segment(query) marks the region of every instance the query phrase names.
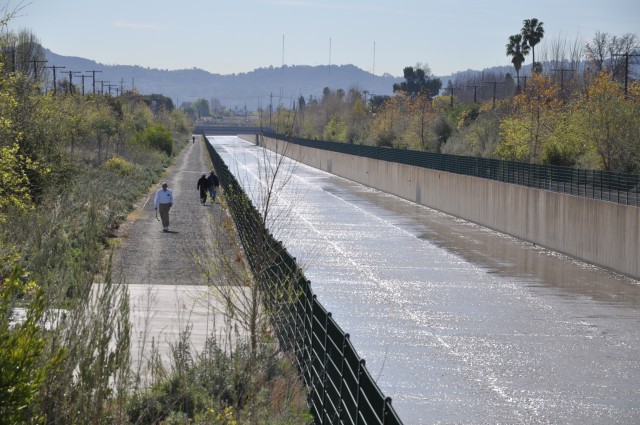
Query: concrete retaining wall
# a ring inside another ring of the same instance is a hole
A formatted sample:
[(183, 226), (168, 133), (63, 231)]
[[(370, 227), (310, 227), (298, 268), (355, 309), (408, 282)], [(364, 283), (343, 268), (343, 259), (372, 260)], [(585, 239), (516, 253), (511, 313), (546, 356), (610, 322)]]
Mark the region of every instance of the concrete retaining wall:
[[(563, 194), (484, 179), (431, 170), (418, 167), (299, 146), (267, 138), (261, 138), (261, 145), (308, 165), (368, 186), (464, 219), (512, 236), (623, 274), (640, 280), (640, 208)], [(244, 139), (256, 144), (256, 135)]]

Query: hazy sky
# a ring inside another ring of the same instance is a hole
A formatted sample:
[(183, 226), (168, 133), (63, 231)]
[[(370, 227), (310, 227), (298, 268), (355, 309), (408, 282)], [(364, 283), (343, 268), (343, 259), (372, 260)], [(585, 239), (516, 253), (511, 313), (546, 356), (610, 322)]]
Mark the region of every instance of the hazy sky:
[(511, 64), (504, 52), (508, 37), (519, 32), (524, 19), (537, 18), (544, 22), (545, 38), (536, 48), (536, 57), (555, 40), (572, 44), (577, 38), (581, 44), (592, 39), (597, 31), (618, 35), (634, 33), (640, 36), (640, 0), (538, 0), (534, 1), (460, 0), (272, 0), (35, 0), (0, 0), (0, 5), (11, 9), (23, 4), (20, 15), (8, 25), (13, 30), (28, 29), (34, 32), (44, 46), (57, 54), (87, 58), (108, 65), (136, 65), (164, 69), (200, 68), (213, 73), (226, 74), (248, 72), (260, 67), (291, 65), (353, 64), (377, 75), (387, 73), (401, 77), (403, 68), (418, 63), (428, 64), (435, 75), (442, 76), (458, 71)]

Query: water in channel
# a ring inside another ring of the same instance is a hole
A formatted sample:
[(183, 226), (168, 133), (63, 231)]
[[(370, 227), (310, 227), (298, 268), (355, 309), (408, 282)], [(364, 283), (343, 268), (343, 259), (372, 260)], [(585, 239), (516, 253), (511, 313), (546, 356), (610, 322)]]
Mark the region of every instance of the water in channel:
[(616, 424), (640, 424), (640, 282), (613, 273), (306, 166), (286, 160), (281, 163), (263, 149), (234, 137), (212, 137), (208, 138), (258, 207), (264, 202), (265, 178), (278, 165), (278, 173), (269, 210), (269, 228), (303, 267), (315, 294), (341, 327), (350, 334), (352, 342), (385, 395), (393, 398), (393, 405), (405, 424), (463, 423), (468, 424), (503, 423)]

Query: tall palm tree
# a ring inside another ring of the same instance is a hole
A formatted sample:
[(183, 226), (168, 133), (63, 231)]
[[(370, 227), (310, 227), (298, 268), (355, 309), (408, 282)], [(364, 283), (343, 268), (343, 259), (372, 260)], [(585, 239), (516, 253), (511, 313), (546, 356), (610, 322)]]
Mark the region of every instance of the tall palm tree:
[(529, 52), (529, 46), (526, 41), (523, 40), (523, 34), (517, 34), (509, 37), (509, 42), (506, 46), (506, 55), (512, 57), (511, 61), (516, 71), (517, 79), (517, 88), (516, 93), (520, 93), (520, 88), (519, 71), (525, 59), (525, 57)]
[(536, 69), (535, 52), (534, 46), (539, 43), (543, 37), (544, 33), (543, 22), (538, 20), (536, 17), (531, 19), (527, 19), (523, 21), (523, 27), (521, 31), (525, 44), (526, 43), (531, 47), (532, 51), (532, 72), (535, 72)]

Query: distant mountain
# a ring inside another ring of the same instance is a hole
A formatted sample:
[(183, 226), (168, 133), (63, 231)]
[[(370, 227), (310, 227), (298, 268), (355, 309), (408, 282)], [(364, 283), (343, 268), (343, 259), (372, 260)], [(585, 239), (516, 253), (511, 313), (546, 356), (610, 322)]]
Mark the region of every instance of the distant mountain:
[[(324, 88), (348, 90), (354, 87), (375, 95), (392, 95), (393, 84), (403, 82), (404, 78), (387, 75), (377, 76), (351, 65), (292, 66), (260, 68), (250, 72), (228, 75), (214, 74), (197, 68), (180, 70), (163, 70), (123, 65), (106, 65), (84, 58), (58, 55), (44, 48), (48, 66), (66, 67), (57, 72), (57, 79), (68, 79), (68, 71), (79, 71), (86, 75), (91, 75), (91, 71), (96, 71), (96, 81), (103, 81), (104, 91), (108, 90), (106, 83), (111, 85), (114, 95), (116, 86), (129, 90), (133, 87), (142, 94), (161, 94), (171, 98), (177, 106), (185, 102), (203, 98), (209, 100), (217, 97), (225, 107), (242, 109), (246, 106), (248, 110), (252, 111), (260, 107), (267, 109), (270, 103), (275, 108), (280, 104), (289, 108), (301, 95), (308, 101), (310, 95), (321, 99)], [(92, 78), (85, 78), (85, 91), (92, 91)], [(73, 74), (73, 84), (79, 84), (81, 74)], [(100, 91), (100, 82), (96, 87)]]

